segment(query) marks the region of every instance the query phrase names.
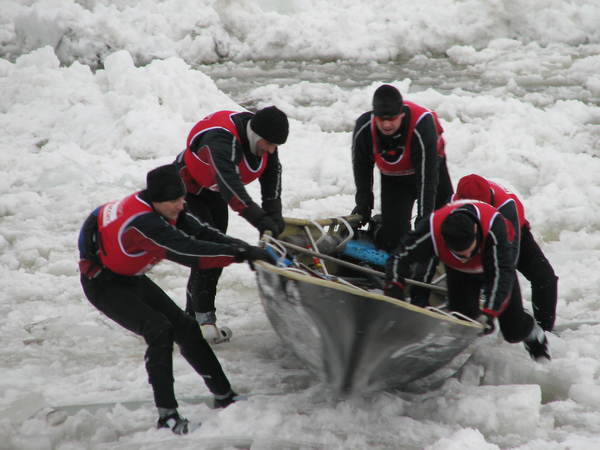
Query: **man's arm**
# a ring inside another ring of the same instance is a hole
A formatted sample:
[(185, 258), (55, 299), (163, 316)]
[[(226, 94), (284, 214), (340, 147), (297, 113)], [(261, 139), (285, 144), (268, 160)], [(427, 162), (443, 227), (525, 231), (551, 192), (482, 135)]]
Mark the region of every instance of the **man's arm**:
[(518, 212), (517, 205), (513, 199), (508, 199), (507, 201), (497, 207), (498, 211), (509, 221), (513, 228), (510, 230), (507, 229), (507, 233), (510, 235), (511, 232), (515, 232), (511, 242), (511, 236), (508, 236), (514, 249), (515, 266), (519, 257), (521, 237), (521, 231)]
[(216, 129), (205, 132), (196, 140), (191, 145), (192, 150), (199, 149), (209, 160), (214, 169), (219, 192), (232, 209), (239, 213), (253, 203), (252, 199), (247, 192), (244, 185), (241, 181), (238, 172), (238, 165), (242, 156), (242, 151), (236, 138), (229, 132), (223, 129)]
[(414, 230), (406, 234), (402, 239), (398, 247), (390, 255), (386, 269), (388, 281), (404, 283), (404, 278), (410, 278), (414, 277), (417, 268), (415, 264), (420, 263), (435, 270), (437, 259), (434, 252), (429, 221), (421, 221)]
[(358, 213), (368, 212), (369, 217), (374, 204), (373, 191), (373, 176), (374, 162), (370, 126), (370, 113), (365, 113), (357, 119), (353, 133), (352, 140), (352, 162), (355, 185), (356, 189), (355, 200), (356, 207)]
[(280, 163), (277, 149), (274, 153), (269, 155), (267, 166), (259, 179), (261, 187), (261, 194), (263, 202), (267, 200), (275, 200), (280, 199), (281, 195), (282, 185), (281, 181), (282, 179), (282, 167)]
[(141, 250), (162, 252), (164, 258), (189, 267), (195, 267), (203, 269), (220, 267), (224, 267), (235, 262), (240, 250), (239, 246), (232, 243), (223, 243), (197, 239), (172, 225), (157, 213), (147, 213), (135, 218), (123, 235), (122, 240), (125, 249), (131, 252), (141, 251)]
[(244, 244), (244, 242), (223, 233), (219, 230), (202, 221), (188, 211), (183, 211), (179, 216), (176, 227), (182, 231), (200, 240), (237, 246)]
[(435, 201), (436, 193), (439, 181), (439, 166), (440, 162), (437, 153), (437, 142), (438, 138), (432, 113), (428, 113), (419, 120), (414, 130), (411, 147), (411, 158), (415, 171), (417, 187), (417, 220), (428, 217), (435, 208)]
[(271, 230), (275, 238), (285, 229), (285, 223), (283, 218), (281, 194), (282, 186), (282, 167), (279, 160), (278, 151), (273, 152), (275, 153), (269, 155), (267, 167), (259, 179), (261, 185), (262, 209), (273, 222), (276, 228)]
[(516, 279), (515, 272), (515, 247), (509, 240), (507, 233), (507, 227), (504, 219), (500, 213), (493, 220), (483, 253), (484, 278), (483, 295), (484, 301), (482, 309), (487, 314), (497, 317), (507, 306), (512, 292), (513, 285)]

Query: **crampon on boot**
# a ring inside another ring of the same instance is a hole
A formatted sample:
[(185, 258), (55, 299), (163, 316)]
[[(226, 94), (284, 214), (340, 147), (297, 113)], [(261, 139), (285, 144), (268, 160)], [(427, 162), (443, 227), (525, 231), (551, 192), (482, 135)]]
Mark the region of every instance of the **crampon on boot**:
[(541, 362), (545, 360), (550, 360), (551, 358), (548, 348), (548, 341), (542, 328), (535, 322), (531, 332), (524, 341), (525, 347), (532, 359), (537, 362)]
[(219, 396), (215, 395), (214, 403), (214, 407), (217, 408), (225, 408), (236, 401), (238, 396), (239, 395), (232, 390), (229, 393), (223, 396)]
[(177, 411), (175, 411), (167, 415), (158, 419), (157, 426), (158, 429), (164, 428), (168, 428), (174, 433), (180, 435), (189, 433), (189, 421), (179, 415)]
[(217, 344), (229, 341), (232, 335), (232, 331), (227, 327), (217, 327), (215, 323), (210, 324), (206, 323), (200, 325), (201, 332), (205, 340), (211, 344)]

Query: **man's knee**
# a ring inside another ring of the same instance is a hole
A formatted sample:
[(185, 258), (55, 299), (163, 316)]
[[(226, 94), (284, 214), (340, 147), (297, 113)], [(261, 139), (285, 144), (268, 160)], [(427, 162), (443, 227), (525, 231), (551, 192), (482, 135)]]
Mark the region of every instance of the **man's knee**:
[(145, 322), (142, 332), (142, 334), (148, 345), (154, 347), (172, 347), (173, 343), (173, 333), (174, 335), (173, 325), (168, 320), (164, 319), (165, 320), (156, 320)]
[(181, 314), (177, 319), (173, 325), (174, 334), (173, 337), (175, 342), (181, 346), (193, 341), (198, 338), (201, 334), (198, 323), (194, 317), (190, 315), (186, 314)]
[(149, 382), (153, 385), (161, 380), (172, 383), (173, 379), (172, 370), (173, 336), (173, 326), (167, 321), (158, 320), (150, 323), (146, 323), (143, 332), (143, 336), (148, 346), (145, 356), (146, 367), (149, 377)]
[(534, 319), (526, 313), (524, 311), (521, 317), (506, 317), (500, 316), (499, 323), (502, 334), (506, 342), (511, 343), (517, 343), (523, 341), (529, 334), (534, 324)]
[(534, 262), (532, 266), (533, 270), (529, 270), (522, 274), (533, 284), (544, 287), (548, 287), (557, 284), (558, 277), (556, 276), (552, 266), (549, 262), (545, 257), (538, 257)]

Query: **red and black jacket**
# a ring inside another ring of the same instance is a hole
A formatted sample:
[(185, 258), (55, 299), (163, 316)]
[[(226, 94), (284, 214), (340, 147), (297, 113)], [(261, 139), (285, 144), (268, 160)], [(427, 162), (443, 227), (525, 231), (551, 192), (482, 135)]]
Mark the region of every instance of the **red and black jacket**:
[[(434, 270), (438, 260), (456, 270), (482, 277), (484, 302), (482, 306), (483, 311), (493, 316), (498, 316), (506, 307), (510, 298), (515, 277), (516, 250), (514, 229), (508, 220), (494, 208), (488, 204), (476, 201), (458, 201), (449, 204), (435, 211), (427, 221), (421, 221), (414, 231), (409, 232), (402, 240), (400, 245), (391, 256), (390, 271), (393, 275), (392, 281), (398, 281), (402, 277), (407, 278), (414, 277), (414, 263), (419, 262), (427, 265), (430, 270)], [(476, 222), (480, 231), (480, 241), (476, 254), (467, 263), (463, 263), (448, 250), (441, 235), (441, 224), (448, 215), (457, 211), (469, 214)]]
[(374, 116), (371, 111), (364, 113), (357, 119), (353, 133), (352, 158), (354, 177), (356, 188), (356, 205), (364, 209), (373, 209), (373, 169), (376, 164), (382, 173), (387, 176), (400, 176), (406, 179), (407, 183), (416, 185), (418, 217), (427, 217), (434, 209), (438, 181), (439, 159), (445, 156), (445, 144), (443, 136), (443, 130), (436, 113), (406, 100), (403, 106), (404, 117), (399, 130), (394, 136), (384, 136), (377, 129)]
[[(494, 207), (507, 219), (508, 219), (514, 228), (516, 235), (515, 239), (518, 244), (516, 258), (518, 259), (518, 252), (520, 247), (522, 231), (530, 228), (530, 225), (525, 216), (524, 206), (517, 195), (504, 186), (481, 177), (489, 186), (491, 196), (489, 200), (489, 204)], [(451, 201), (470, 199), (460, 192), (460, 182), (457, 191), (452, 197)], [(473, 198), (473, 200), (486, 201), (487, 203), (488, 197), (484, 198)]]
[(155, 211), (146, 197), (145, 190), (133, 194), (117, 202), (108, 203), (96, 209), (84, 223), (79, 237), (80, 265), (81, 272), (90, 277), (97, 275), (102, 268), (107, 268), (117, 274), (128, 276), (142, 275), (163, 259), (167, 259), (189, 267), (207, 268), (224, 267), (234, 262), (240, 248), (245, 245), (242, 241), (232, 238), (201, 222), (192, 215), (184, 211), (180, 214), (176, 223), (172, 223)]
[(258, 178), (260, 183), (263, 203), (267, 200), (279, 200), (281, 193), (281, 167), (277, 151), (272, 154), (266, 154), (259, 158), (251, 152), (247, 135), (247, 124), (254, 115), (249, 112), (219, 111), (202, 119), (191, 129), (186, 142), (186, 149), (176, 160), (189, 193), (196, 194), (205, 188), (218, 191), (235, 212), (241, 213), (254, 202), (245, 189), (245, 185)]

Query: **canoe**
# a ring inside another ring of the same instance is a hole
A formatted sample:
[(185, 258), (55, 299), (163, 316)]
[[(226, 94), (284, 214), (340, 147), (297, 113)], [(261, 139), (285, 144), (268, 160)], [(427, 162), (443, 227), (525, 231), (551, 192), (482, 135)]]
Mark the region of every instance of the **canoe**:
[[(317, 221), (286, 218), (286, 228), (279, 239), (263, 236), (269, 248), (277, 250), (278, 264), (259, 263), (255, 265), (259, 295), (269, 321), (280, 338), (318, 379), (323, 382), (339, 397), (390, 389), (420, 392), (432, 389), (459, 371), (475, 348), (475, 343), (482, 330), (481, 325), (465, 317), (434, 306), (421, 307), (383, 295), (377, 280), (377, 271), (343, 259), (339, 252), (349, 240), (355, 238), (349, 218), (324, 219)], [(434, 292), (438, 302), (444, 289), (438, 286)], [(435, 302), (433, 294), (429, 302)]]

